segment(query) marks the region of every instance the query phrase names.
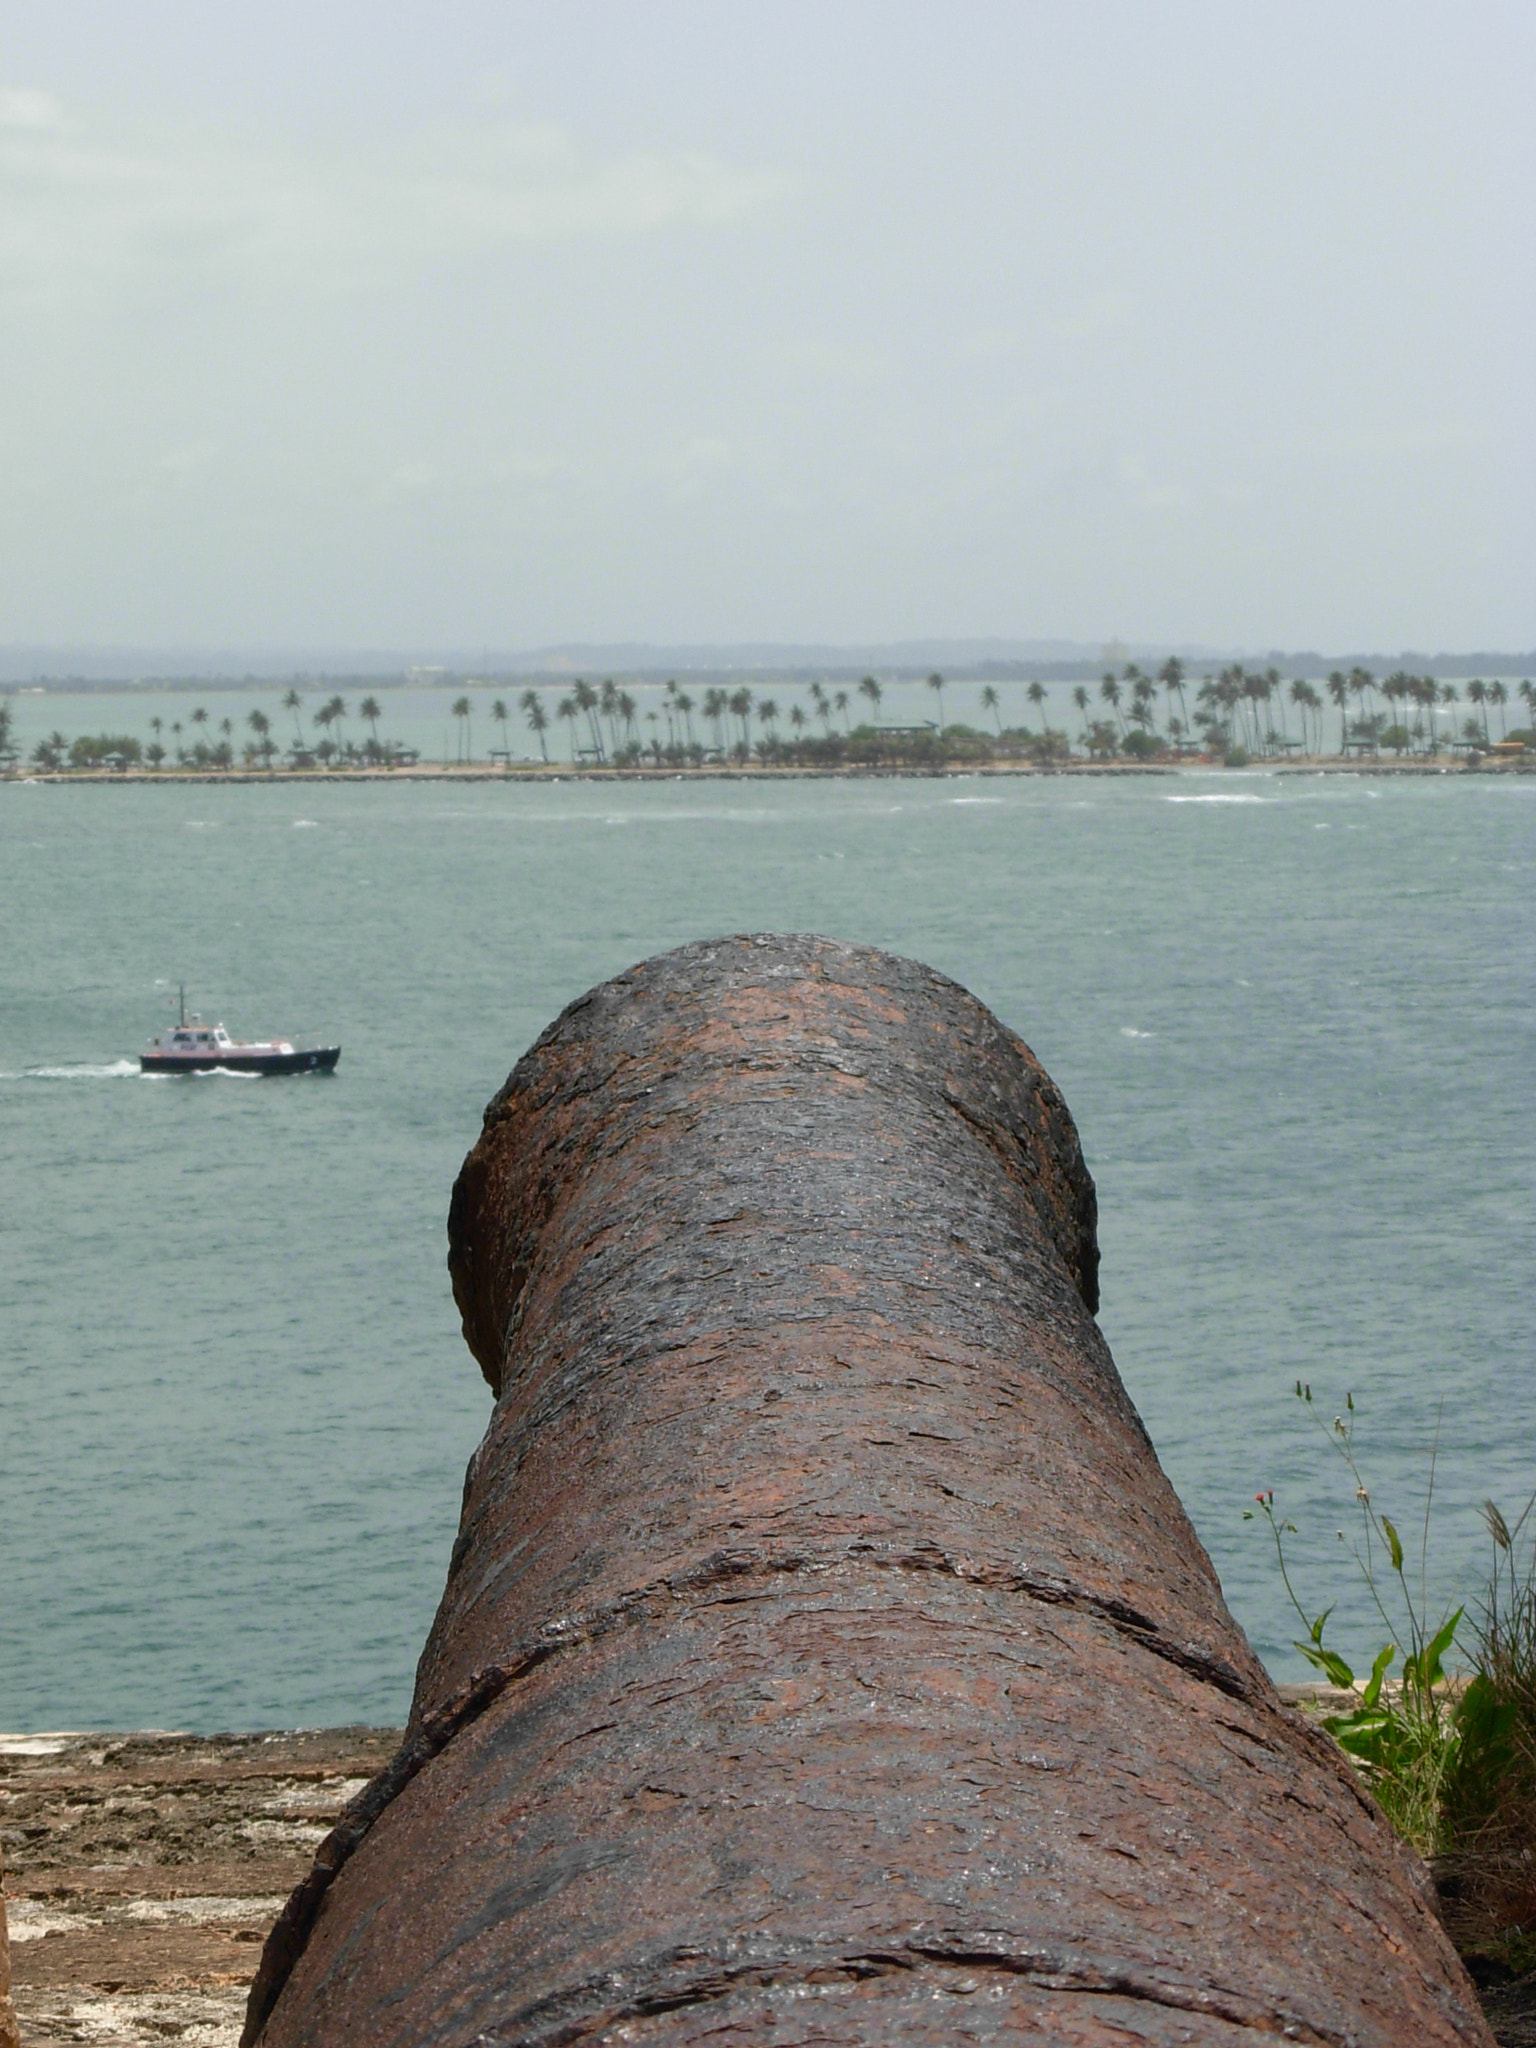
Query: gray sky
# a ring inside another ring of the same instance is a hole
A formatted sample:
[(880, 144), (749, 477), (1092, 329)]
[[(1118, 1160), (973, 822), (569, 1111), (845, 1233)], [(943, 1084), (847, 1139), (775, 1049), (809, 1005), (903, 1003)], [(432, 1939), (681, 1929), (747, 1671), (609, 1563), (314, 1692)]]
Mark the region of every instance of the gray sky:
[(1404, 0), (1051, 0), (1051, 4), (662, 4), (268, 1), (259, 6), (30, 0), (0, 13), (0, 640), (533, 645), (557, 639), (868, 639), (981, 633), (1323, 646), (1531, 646), (1536, 637), (1536, 7)]

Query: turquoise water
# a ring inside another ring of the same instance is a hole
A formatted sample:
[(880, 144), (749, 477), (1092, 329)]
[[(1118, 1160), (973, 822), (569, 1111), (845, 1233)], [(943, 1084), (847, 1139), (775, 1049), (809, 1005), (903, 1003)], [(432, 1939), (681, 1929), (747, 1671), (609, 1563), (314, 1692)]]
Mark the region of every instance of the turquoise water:
[[(1105, 1333), (1242, 1621), (1277, 1671), (1297, 1668), (1277, 1579), (1243, 1507), (1269, 1485), (1297, 1523), (1300, 1577), (1352, 1648), (1370, 1633), (1337, 1554), (1349, 1497), (1288, 1391), (1301, 1375), (1331, 1411), (1352, 1388), (1376, 1498), (1411, 1522), (1442, 1409), (1430, 1598), (1477, 1589), (1486, 1560), (1477, 1503), (1522, 1500), (1536, 1482), (1536, 1384), (1531, 1358), (1536, 781), (1461, 777), (1411, 781), (1190, 774), (1173, 778), (631, 786), (0, 787), (0, 1726), (241, 1726), (399, 1719), (448, 1560), (464, 1463), (487, 1418), (489, 1395), (459, 1337), (444, 1264), (447, 1191), (485, 1103), (528, 1041), (572, 995), (651, 951), (720, 930), (810, 928), (919, 955), (971, 986), (1035, 1047), (1070, 1099), (1101, 1194)], [(184, 977), (198, 1005), (246, 1031), (333, 1029), (345, 1048), (333, 1080), (139, 1079), (133, 1057)]]

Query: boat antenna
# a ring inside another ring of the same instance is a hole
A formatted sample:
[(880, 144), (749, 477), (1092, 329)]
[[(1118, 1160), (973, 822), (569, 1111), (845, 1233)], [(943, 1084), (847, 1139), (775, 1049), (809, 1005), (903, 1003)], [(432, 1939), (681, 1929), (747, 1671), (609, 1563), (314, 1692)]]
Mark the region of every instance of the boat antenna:
[(185, 1027), (186, 1022), (185, 1013), (185, 988), (183, 982), (179, 987), (179, 1018), (181, 1027)]

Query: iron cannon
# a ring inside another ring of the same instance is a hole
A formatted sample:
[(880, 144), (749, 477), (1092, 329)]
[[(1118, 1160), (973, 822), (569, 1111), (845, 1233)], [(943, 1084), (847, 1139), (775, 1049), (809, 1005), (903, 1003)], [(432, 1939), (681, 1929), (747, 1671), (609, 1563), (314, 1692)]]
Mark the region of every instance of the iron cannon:
[(1326, 1737), (1285, 1707), (1237, 1625), (1098, 1332), (1095, 1192), (1066, 1103), (1026, 1046), (963, 988), (917, 963), (818, 938), (763, 936), (696, 944), (646, 962), (575, 1001), (524, 1056), (492, 1103), (451, 1198), (449, 1266), (467, 1340), (494, 1393), (400, 1754), (350, 1807), (273, 1931), (250, 1999), (247, 2048), (520, 2048), (579, 2042), (654, 2044), (1230, 2044), (1266, 2037), (1352, 2048), (1490, 2042), (1473, 1991), (1436, 1918), (1430, 1885)]

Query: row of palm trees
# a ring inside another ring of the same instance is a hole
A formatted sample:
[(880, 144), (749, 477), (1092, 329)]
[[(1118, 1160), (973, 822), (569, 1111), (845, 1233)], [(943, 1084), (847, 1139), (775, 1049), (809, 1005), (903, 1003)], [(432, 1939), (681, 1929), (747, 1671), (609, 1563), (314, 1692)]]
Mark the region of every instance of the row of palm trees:
[[(1454, 723), (1461, 700), (1454, 685), (1399, 670), (1379, 680), (1367, 667), (1331, 671), (1325, 682), (1326, 697), (1306, 678), (1285, 682), (1274, 666), (1258, 672), (1233, 663), (1199, 682), (1191, 717), (1184, 664), (1173, 657), (1153, 677), (1134, 664), (1104, 675), (1097, 694), (1108, 715), (1089, 718), (1093, 699), (1082, 684), (1072, 694), (1082, 719), (1081, 743), (1093, 754), (1203, 751), (1228, 756), (1235, 752), (1264, 757), (1289, 754), (1320, 755), (1326, 751), (1325, 712), (1330, 701), (1338, 715), (1338, 753), (1438, 753), (1446, 737), (1436, 717), (1451, 718), (1451, 744), (1489, 749), (1494, 745), (1488, 708), (1500, 711), (1501, 739), (1507, 739), (1509, 690), (1503, 681), (1470, 680), (1464, 691), (1473, 711)], [(1536, 726), (1536, 684), (1527, 678), (1517, 688)], [(1166, 700), (1166, 743), (1160, 740), (1155, 719), (1159, 689)]]
[[(1097, 694), (1104, 714), (1092, 717), (1094, 699), (1083, 684), (1071, 692), (1082, 721), (1075, 741), (1091, 757), (1323, 755), (1327, 750), (1326, 715), (1330, 702), (1338, 714), (1338, 753), (1438, 753), (1448, 737), (1437, 720), (1451, 716), (1451, 744), (1487, 750), (1494, 744), (1489, 712), (1499, 710), (1501, 739), (1507, 739), (1509, 690), (1502, 681), (1467, 683), (1464, 697), (1473, 710), (1456, 727), (1455, 714), (1462, 701), (1454, 685), (1399, 670), (1379, 680), (1364, 666), (1330, 673), (1322, 691), (1304, 677), (1286, 682), (1274, 666), (1260, 671), (1233, 663), (1193, 684), (1182, 661), (1172, 657), (1152, 676), (1133, 663), (1103, 676)], [(666, 684), (660, 709), (644, 713), (649, 732), (641, 732), (634, 698), (610, 681), (598, 689), (580, 680), (558, 703), (555, 716), (571, 726), (571, 761), (622, 764), (651, 757), (660, 765), (689, 760), (855, 757), (872, 743), (888, 751), (967, 756), (979, 748), (1066, 756), (1073, 742), (1048, 726), (1046, 686), (1035, 680), (1024, 692), (1039, 722), (1004, 728), (997, 687), (984, 685), (979, 700), (994, 722), (995, 736), (946, 721), (943, 676), (936, 672), (925, 680), (936, 699), (937, 719), (918, 726), (879, 725), (883, 686), (867, 675), (853, 692), (809, 684), (810, 710), (796, 701), (782, 714), (775, 698), (709, 688), (698, 702), (673, 681)], [(527, 689), (519, 702), (548, 762), (548, 720), (539, 691)], [(1536, 684), (1527, 678), (1517, 689), (1536, 728)], [(491, 709), (506, 735), (507, 706), (499, 700)]]
[[(797, 702), (782, 713), (774, 697), (757, 696), (748, 688), (706, 688), (697, 699), (673, 680), (664, 685), (660, 708), (641, 713), (633, 696), (610, 680), (597, 687), (579, 679), (556, 704), (555, 719), (569, 724), (571, 761), (620, 765), (649, 758), (662, 763), (769, 756), (814, 737), (819, 724), (822, 739), (851, 735), (853, 693), (841, 688), (829, 694), (819, 682), (809, 684), (810, 711)], [(549, 717), (538, 689), (528, 688), (518, 700), (528, 726), (539, 740), (543, 759), (548, 762)], [(882, 685), (869, 675), (856, 687), (874, 712), (882, 700)], [(491, 713), (506, 731), (506, 705), (498, 700)], [(787, 743), (780, 738), (781, 716), (790, 736)]]
[[(357, 714), (369, 727), (368, 735), (355, 743), (346, 732), (348, 706), (339, 693), (319, 704), (309, 716), (320, 738), (306, 738), (301, 717), (305, 700), (292, 688), (282, 698), (282, 706), (294, 719), (294, 739), (287, 758), (296, 764), (311, 761), (373, 764), (396, 758), (403, 751), (379, 739), (378, 722), (384, 713), (378, 699), (370, 694), (361, 700)], [(169, 758), (178, 766), (231, 769), (235, 764), (235, 729), (227, 715), (213, 729), (207, 709), (198, 705), (189, 713), (190, 737), (181, 719), (169, 723), (170, 747), (166, 746), (167, 723), (157, 715), (148, 721), (154, 738), (142, 751), (143, 758), (151, 767), (161, 767)], [(270, 769), (284, 747), (274, 736), (272, 721), (259, 707), (249, 713), (245, 723), (251, 737), (242, 743), (242, 758), (246, 766), (259, 765)]]
[[(938, 717), (905, 726), (880, 722), (884, 687), (870, 674), (851, 689), (808, 684), (809, 706), (738, 688), (708, 687), (697, 696), (669, 680), (657, 706), (642, 710), (631, 692), (610, 680), (598, 685), (579, 679), (555, 703), (552, 721), (566, 726), (572, 764), (683, 766), (725, 761), (814, 764), (961, 761), (1024, 753), (1048, 760), (1068, 757), (1075, 746), (1094, 759), (1211, 755), (1225, 759), (1323, 754), (1329, 705), (1337, 713), (1338, 753), (1438, 752), (1448, 736), (1439, 722), (1449, 716), (1451, 744), (1486, 749), (1494, 745), (1489, 711), (1498, 710), (1501, 738), (1508, 736), (1509, 688), (1501, 681), (1465, 685), (1466, 715), (1455, 724), (1462, 701), (1454, 686), (1399, 670), (1379, 680), (1364, 666), (1330, 673), (1324, 686), (1233, 663), (1195, 683), (1176, 657), (1152, 674), (1133, 664), (1104, 674), (1095, 696), (1081, 683), (1070, 693), (1081, 722), (1074, 737), (1050, 727), (1046, 686), (1031, 681), (1024, 694), (1038, 723), (1004, 727), (998, 689), (989, 683), (979, 693), (994, 732), (945, 720), (945, 679), (936, 671), (926, 679)], [(353, 739), (346, 699), (334, 693), (308, 713), (312, 732), (305, 736), (305, 699), (291, 687), (280, 701), (293, 720), (292, 765), (400, 765), (418, 755), (378, 735), (383, 706), (373, 694), (361, 698), (355, 715), (369, 730)], [(152, 742), (114, 741), (113, 763), (233, 768), (236, 732), (227, 715), (214, 726), (204, 706), (169, 725), (151, 717)], [(271, 769), (283, 748), (266, 712), (250, 711), (242, 760)], [(32, 754), (38, 766), (93, 765), (102, 747), (53, 733)], [(516, 702), (548, 765), (552, 719), (542, 691), (529, 686)], [(474, 704), (466, 693), (452, 702), (460, 765), (473, 762)], [(498, 696), (488, 710), (501, 741), (491, 760), (511, 761), (509, 703)], [(1536, 728), (1536, 685), (1527, 679), (1516, 688)]]

